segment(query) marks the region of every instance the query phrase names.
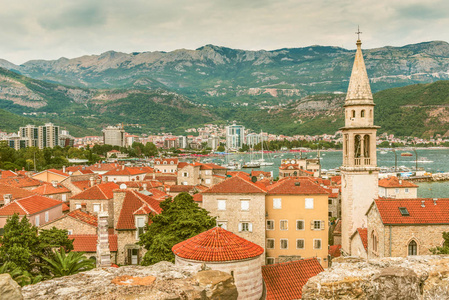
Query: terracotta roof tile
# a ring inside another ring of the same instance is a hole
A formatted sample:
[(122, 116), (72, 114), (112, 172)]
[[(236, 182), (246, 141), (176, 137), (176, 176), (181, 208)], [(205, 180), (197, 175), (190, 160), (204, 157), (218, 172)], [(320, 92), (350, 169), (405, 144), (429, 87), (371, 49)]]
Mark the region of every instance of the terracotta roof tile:
[(364, 247), (367, 252), (368, 246), (368, 233), (367, 228), (357, 228), (357, 231), (362, 241)]
[(174, 254), (182, 258), (200, 261), (230, 261), (246, 259), (256, 257), (262, 255), (265, 250), (261, 247), (220, 227), (215, 227), (173, 246), (172, 250)]
[(152, 195), (151, 197), (159, 201), (162, 201), (171, 196), (162, 191), (156, 188), (152, 188), (152, 189), (147, 190), (152, 193)]
[(253, 183), (238, 176), (234, 176), (236, 177), (231, 177), (219, 183), (214, 185), (202, 193), (235, 193), (239, 194), (244, 193), (244, 194), (251, 193), (265, 193), (264, 186), (259, 186)]
[(409, 188), (407, 187), (417, 188), (418, 186), (409, 181), (401, 179), (399, 179), (395, 176), (390, 176), (390, 177), (379, 180), (378, 185), (380, 186), (378, 187), (391, 188)]
[(338, 220), (333, 232), (334, 235), (341, 235), (341, 232), (342, 224), (341, 220)]
[[(268, 191), (268, 194), (276, 195), (281, 194), (294, 194), (296, 195), (301, 194), (305, 195), (312, 194), (328, 194), (328, 191), (322, 187), (318, 184), (309, 179), (304, 179), (296, 177), (288, 177), (272, 185), (267, 187)], [(299, 182), (299, 186), (297, 185)]]
[(4, 170), (6, 171), (1, 171), (0, 179), (1, 178), (16, 177), (18, 176), (18, 174), (10, 170)]
[(119, 167), (120, 167), (120, 165), (116, 163), (103, 164), (97, 163), (99, 164), (95, 164), (88, 167), (87, 168), (95, 172), (101, 172), (113, 170)]
[(251, 176), (255, 176), (257, 177), (261, 175), (265, 177), (271, 177), (271, 172), (260, 171), (256, 171), (252, 170), (251, 172)]
[(70, 208), (67, 204), (63, 202), (62, 207), (62, 211), (65, 212), (70, 211)]
[(301, 299), (302, 295), (302, 288), (311, 277), (315, 276), (324, 270), (323, 268), (316, 258), (310, 258), (301, 260), (282, 263), (262, 266), (262, 273), (266, 288), (267, 293), (266, 298), (268, 300), (282, 300)]
[(129, 176), (142, 175), (147, 173), (148, 172), (139, 168), (129, 167), (125, 167), (124, 169), (120, 168), (108, 171), (107, 173), (103, 174), (103, 176)]
[(121, 210), (119, 216), (116, 227), (117, 230), (129, 230), (136, 229), (135, 222), (134, 213), (138, 211), (144, 207), (146, 207), (148, 213), (152, 212), (155, 214), (160, 214), (162, 210), (159, 205), (160, 202), (150, 196), (144, 195), (133, 190), (119, 190), (118, 192), (124, 192), (125, 196)]
[(330, 256), (335, 258), (336, 257), (340, 257), (341, 255), (341, 250), (340, 252), (341, 246), (342, 245), (331, 245), (330, 247), (329, 245), (329, 250), (328, 252)]
[(203, 201), (203, 197), (201, 193), (198, 193), (193, 195), (193, 200), (196, 202), (201, 202)]
[(32, 190), (32, 192), (42, 195), (49, 195), (66, 193), (70, 193), (71, 191), (62, 185), (57, 183), (55, 188), (53, 185), (54, 184), (46, 183)]
[(62, 210), (63, 202), (53, 199), (38, 195), (29, 196), (21, 199), (16, 200), (0, 208), (0, 216), (10, 216), (17, 212), (20, 215), (31, 215), (54, 207), (60, 205)]
[(83, 191), (84, 190), (88, 189), (90, 186), (90, 180), (85, 180), (81, 181), (72, 181), (72, 184), (76, 186), (78, 188)]
[[(430, 198), (416, 198), (412, 199), (390, 199), (386, 200), (382, 199), (378, 199), (374, 201), (382, 220), (383, 224), (436, 224), (449, 224), (449, 198), (440, 198), (435, 201)], [(406, 208), (409, 215), (403, 215), (399, 209), (400, 208)], [(424, 207), (421, 205), (424, 201)]]
[(102, 183), (89, 188), (71, 197), (71, 199), (86, 200), (103, 200), (112, 199), (113, 197), (113, 190), (120, 188), (118, 187), (120, 186), (113, 182), (109, 182), (105, 183)]
[(36, 194), (32, 192), (31, 191), (16, 187), (8, 185), (2, 184), (0, 184), (0, 201), (3, 201), (3, 196), (6, 194), (11, 194), (13, 200), (22, 198), (34, 195)]
[[(97, 243), (98, 237), (95, 233), (91, 235), (68, 235), (69, 239), (74, 239), (73, 243), (74, 249), (73, 251), (78, 252), (96, 252), (97, 248)], [(109, 245), (110, 251), (115, 252), (117, 251), (118, 247), (117, 239), (117, 235), (113, 234), (115, 235), (109, 235)]]
[(0, 184), (4, 184), (16, 187), (22, 187), (20, 188), (31, 187), (36, 186), (36, 187), (41, 185), (41, 181), (25, 176), (16, 176), (18, 177), (14, 177), (4, 178), (0, 179)]
[(232, 177), (237, 176), (246, 177), (250, 177), (250, 174), (246, 172), (242, 171), (227, 171), (227, 175), (231, 176)]
[(188, 192), (192, 191), (195, 187), (196, 186), (190, 185), (171, 185), (169, 186), (170, 192)]
[[(49, 170), (45, 170), (52, 173), (60, 175), (65, 177), (69, 177), (69, 175), (60, 170), (54, 169), (47, 169)], [(44, 172), (46, 171), (41, 171), (43, 172), (40, 173)]]

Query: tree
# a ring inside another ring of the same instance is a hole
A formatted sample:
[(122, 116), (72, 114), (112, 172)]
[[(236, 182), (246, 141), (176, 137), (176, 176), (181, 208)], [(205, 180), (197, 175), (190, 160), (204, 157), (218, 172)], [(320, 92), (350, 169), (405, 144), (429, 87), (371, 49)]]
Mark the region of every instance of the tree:
[(146, 226), (146, 231), (140, 235), (140, 239), (139, 244), (143, 246), (148, 250), (143, 258), (142, 265), (149, 265), (154, 264), (160, 261), (169, 261), (174, 262), (174, 255), (171, 250), (174, 245), (209, 229), (216, 225), (216, 218), (210, 216), (208, 211), (200, 207), (193, 201), (193, 197), (189, 194), (184, 192), (177, 195), (174, 199), (169, 198), (161, 203), (162, 213), (157, 215), (150, 216), (151, 224)]
[(63, 247), (66, 252), (73, 250), (73, 239), (69, 239), (67, 230), (57, 229), (55, 226), (50, 229), (44, 229), (39, 232), (39, 251), (45, 256), (50, 257), (55, 253), (51, 250), (56, 249)]
[(225, 147), (221, 145), (217, 148), (217, 152), (224, 152), (225, 151)]
[(24, 216), (20, 221), (18, 214), (15, 214), (8, 219), (4, 227), (4, 235), (0, 239), (1, 246), (0, 249), (0, 257), (3, 262), (9, 261), (14, 263), (19, 269), (30, 271), (34, 267), (35, 263), (33, 260), (33, 251), (39, 248), (39, 242), (37, 234), (37, 228), (30, 224), (26, 216)]
[(431, 254), (449, 254), (449, 232), (443, 232), (442, 237), (443, 235), (444, 242), (442, 247), (437, 246), (437, 247), (428, 249), (433, 253)]
[(55, 277), (59, 277), (63, 276), (72, 275), (80, 272), (89, 270), (95, 268), (95, 264), (94, 260), (86, 258), (83, 252), (69, 252), (67, 255), (65, 250), (61, 247), (59, 251), (55, 251), (53, 258), (42, 257), (49, 264), (51, 272)]

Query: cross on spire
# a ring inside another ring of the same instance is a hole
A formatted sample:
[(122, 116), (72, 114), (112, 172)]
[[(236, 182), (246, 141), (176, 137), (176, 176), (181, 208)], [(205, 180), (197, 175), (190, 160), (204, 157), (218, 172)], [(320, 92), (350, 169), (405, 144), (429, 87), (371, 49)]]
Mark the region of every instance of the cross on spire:
[(356, 33), (358, 36), (358, 40), (360, 40), (360, 34), (362, 34), (362, 31), (361, 33), (358, 25), (358, 31)]

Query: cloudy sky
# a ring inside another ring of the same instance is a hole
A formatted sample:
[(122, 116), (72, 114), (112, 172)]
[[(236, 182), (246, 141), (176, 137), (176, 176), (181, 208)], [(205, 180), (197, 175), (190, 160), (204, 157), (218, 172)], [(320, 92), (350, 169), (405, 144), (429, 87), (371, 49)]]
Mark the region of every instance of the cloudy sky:
[(193, 49), (208, 44), (251, 50), (265, 49), (269, 50), (287, 47), (300, 47), (319, 44), (355, 48), (356, 30), (359, 24), (362, 32), (363, 48), (373, 48), (388, 45), (396, 46), (433, 40), (449, 41), (449, 0), (218, 0), (16, 0), (0, 0), (0, 57), (17, 64), (33, 59), (56, 59), (62, 57), (72, 58), (84, 55), (98, 54), (110, 50), (125, 52), (169, 51), (181, 48)]

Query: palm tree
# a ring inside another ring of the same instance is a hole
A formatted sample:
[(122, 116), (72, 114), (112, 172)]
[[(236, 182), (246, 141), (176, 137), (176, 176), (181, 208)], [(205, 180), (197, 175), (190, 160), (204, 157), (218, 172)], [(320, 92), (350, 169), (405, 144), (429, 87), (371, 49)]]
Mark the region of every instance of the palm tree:
[(0, 274), (9, 273), (14, 280), (22, 287), (29, 284), (35, 284), (41, 281), (42, 281), (43, 277), (42, 275), (38, 275), (34, 276), (27, 271), (24, 271), (18, 267), (12, 262), (7, 262), (0, 266)]
[(42, 257), (47, 262), (52, 273), (55, 277), (59, 277), (63, 276), (72, 275), (80, 272), (89, 270), (96, 267), (95, 261), (91, 259), (88, 259), (85, 257), (83, 252), (70, 252), (66, 254), (66, 253), (62, 247), (59, 251), (55, 251), (55, 254), (53, 258)]

